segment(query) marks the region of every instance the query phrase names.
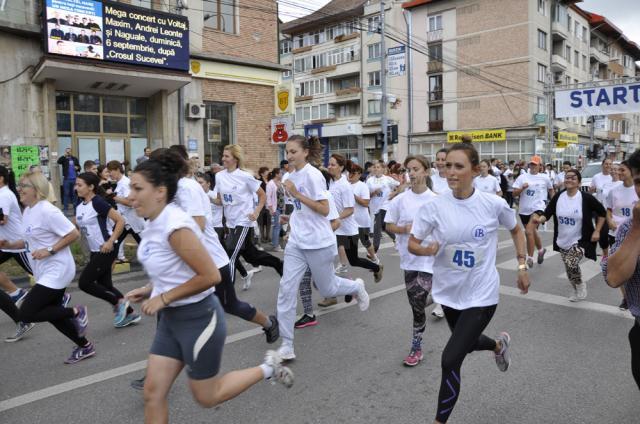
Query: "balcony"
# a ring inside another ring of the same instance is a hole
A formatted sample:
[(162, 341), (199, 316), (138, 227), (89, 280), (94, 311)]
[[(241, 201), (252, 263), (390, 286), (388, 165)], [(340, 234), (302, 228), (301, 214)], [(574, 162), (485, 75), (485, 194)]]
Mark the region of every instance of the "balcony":
[(432, 132), (439, 131), (443, 131), (443, 120), (433, 121), (429, 121), (428, 126), (429, 124), (429, 131)]
[(295, 99), (295, 103), (300, 102), (313, 100), (313, 96), (311, 95), (308, 95), (304, 96), (296, 96)]
[(335, 90), (335, 92), (336, 96), (340, 97), (345, 96), (349, 96), (356, 95), (362, 92), (362, 89), (359, 87), (352, 87), (348, 88), (340, 89)]
[(441, 102), (443, 99), (443, 94), (442, 90), (434, 90), (429, 92), (429, 101), (430, 103), (435, 102)]
[(610, 61), (610, 57), (607, 51), (604, 51), (597, 48), (598, 47), (591, 46), (590, 49), (590, 57), (596, 61), (600, 63), (606, 64)]
[(311, 70), (311, 74), (316, 74), (333, 71), (337, 69), (337, 65), (328, 65), (330, 66), (326, 66), (318, 68)]
[(622, 76), (625, 72), (625, 68), (616, 60), (614, 60), (609, 62), (608, 66), (609, 70), (619, 76)]
[(338, 119), (334, 116), (336, 115), (331, 115), (327, 118), (326, 118), (311, 120), (311, 124), (322, 124), (336, 122), (337, 120)]
[(305, 47), (301, 47), (293, 49), (292, 52), (294, 55), (310, 51), (312, 50), (312, 46), (303, 46)]
[(427, 34), (427, 42), (429, 43), (438, 41), (442, 40), (443, 36), (443, 31), (441, 28), (440, 30), (428, 31)]
[(554, 72), (563, 72), (567, 70), (569, 66), (569, 64), (566, 59), (562, 56), (557, 54), (553, 54), (552, 56), (551, 71)]
[(334, 38), (334, 43), (338, 43), (358, 38), (359, 37), (359, 33), (357, 32), (353, 32), (355, 33), (347, 34), (343, 34), (338, 36)]
[(427, 72), (428, 74), (433, 73), (439, 73), (443, 72), (443, 64), (441, 61), (435, 60), (431, 60), (427, 63), (428, 67)]
[(568, 40), (569, 38), (569, 32), (567, 27), (566, 24), (555, 21), (552, 24), (552, 38), (555, 39), (561, 39)]

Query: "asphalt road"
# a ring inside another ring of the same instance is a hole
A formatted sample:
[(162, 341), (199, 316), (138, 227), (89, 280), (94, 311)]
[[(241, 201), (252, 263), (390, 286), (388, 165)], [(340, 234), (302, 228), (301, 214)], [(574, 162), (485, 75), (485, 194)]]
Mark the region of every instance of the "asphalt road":
[[(506, 329), (512, 335), (512, 364), (507, 373), (498, 372), (491, 354), (483, 351), (468, 356), (463, 367), (461, 396), (449, 423), (640, 423), (640, 395), (631, 375), (627, 334), (633, 322), (629, 314), (617, 310), (621, 292), (605, 285), (596, 263), (582, 263), (589, 290), (588, 300), (574, 305), (566, 300), (569, 287), (559, 255), (551, 254), (542, 266), (535, 265), (530, 274), (533, 282), (529, 296), (520, 295), (515, 286), (514, 255), (508, 232), (501, 232), (497, 262), (502, 281), (501, 302), (486, 334), (493, 335)], [(319, 326), (296, 331), (295, 347), (298, 359), (290, 365), (297, 377), (293, 389), (261, 382), (237, 398), (215, 409), (201, 409), (191, 398), (184, 375), (179, 378), (170, 395), (171, 421), (177, 423), (405, 423), (432, 423), (435, 412), (440, 376), (440, 354), (450, 334), (444, 320), (429, 319), (425, 339), (425, 360), (416, 368), (406, 368), (401, 363), (410, 346), (411, 318), (398, 257), (389, 240), (385, 238), (381, 257), (386, 268), (383, 282), (374, 285), (372, 275), (357, 269), (351, 275), (364, 277), (372, 297), (370, 309), (362, 314), (356, 306), (342, 303), (321, 312)], [(135, 327), (116, 329), (111, 324), (113, 315), (110, 306), (72, 288), (72, 303), (88, 304), (90, 319), (89, 336), (96, 344), (97, 356), (72, 366), (63, 364), (73, 345), (47, 323), (40, 324), (19, 343), (0, 343), (0, 424), (39, 423), (143, 423), (143, 405), (141, 393), (129, 388), (129, 381), (142, 375), (155, 326), (154, 318), (146, 317)], [(228, 335), (222, 367), (223, 372), (259, 364), (268, 346), (259, 328), (234, 317), (227, 317)], [(273, 270), (266, 269), (256, 275), (251, 289), (238, 295), (268, 313), (274, 313), (279, 279)], [(146, 283), (143, 272), (117, 277), (117, 285), (123, 292)], [(13, 323), (4, 315), (0, 317), (0, 334), (7, 335), (13, 332)], [(543, 233), (544, 245), (551, 245), (551, 233)]]

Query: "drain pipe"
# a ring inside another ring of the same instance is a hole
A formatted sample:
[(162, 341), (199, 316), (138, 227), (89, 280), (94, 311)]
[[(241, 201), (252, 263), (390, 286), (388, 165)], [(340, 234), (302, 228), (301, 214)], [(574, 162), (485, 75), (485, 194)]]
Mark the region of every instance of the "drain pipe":
[(407, 154), (409, 151), (409, 145), (411, 141), (411, 135), (413, 132), (413, 78), (412, 69), (413, 51), (412, 28), (412, 14), (411, 9), (403, 9), (403, 15), (407, 29), (407, 37), (408, 43), (407, 50), (407, 74), (408, 96), (408, 123), (407, 146)]

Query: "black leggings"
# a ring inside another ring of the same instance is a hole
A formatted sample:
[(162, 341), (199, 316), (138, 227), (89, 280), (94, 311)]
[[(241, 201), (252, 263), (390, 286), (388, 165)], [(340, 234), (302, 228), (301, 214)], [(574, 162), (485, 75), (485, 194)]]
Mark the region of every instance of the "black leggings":
[(141, 241), (139, 234), (135, 232), (132, 228), (125, 228), (120, 236), (117, 241), (117, 243), (118, 244), (114, 243), (114, 249), (119, 248), (120, 246), (124, 241), (127, 236), (127, 235), (131, 234), (132, 236), (138, 244), (139, 245)]
[(11, 298), (7, 293), (0, 289), (0, 309), (4, 312), (16, 323), (19, 321), (18, 316), (19, 312), (15, 304)]
[(86, 346), (88, 342), (85, 337), (79, 337), (75, 326), (73, 322), (74, 316), (74, 312), (73, 308), (63, 308), (62, 301), (65, 289), (52, 289), (39, 284), (36, 284), (28, 293), (19, 311), (19, 321), (26, 322), (49, 322), (59, 331), (79, 346)]
[(230, 229), (225, 242), (225, 247), (229, 256), (230, 262), (230, 270), (233, 281), (235, 280), (235, 271), (240, 255), (249, 263), (254, 266), (263, 265), (274, 268), (281, 277), (283, 273), (283, 262), (278, 258), (266, 252), (258, 250), (253, 243), (253, 227), (246, 227), (238, 226)]
[(632, 328), (629, 333), (629, 339), (631, 350), (631, 362), (632, 374), (639, 389), (640, 389), (640, 324), (639, 322), (640, 318), (636, 318), (636, 323)]
[(362, 258), (358, 256), (358, 235), (349, 236), (339, 235), (338, 234), (337, 239), (338, 246), (343, 246), (350, 265), (359, 267), (371, 270), (375, 272), (379, 272), (380, 266), (369, 260)]
[(374, 249), (377, 254), (380, 244), (381, 239), (382, 231), (385, 231), (390, 238), (395, 241), (395, 234), (386, 230), (386, 225), (384, 219), (386, 214), (386, 210), (380, 209), (374, 216), (374, 222), (373, 243)]
[(238, 299), (236, 295), (229, 264), (219, 269), (221, 276), (221, 282), (215, 286), (215, 293), (223, 307), (225, 312), (243, 319), (247, 321), (252, 321), (256, 315), (256, 308), (249, 304)]
[(494, 351), (496, 347), (496, 341), (483, 335), (482, 333), (490, 321), (498, 305), (471, 308), (463, 310), (457, 310), (443, 305), (444, 314), (452, 334), (444, 349), (441, 360), (442, 376), (438, 399), (436, 420), (442, 423), (446, 423), (457, 401), (460, 391), (461, 380), (460, 371), (463, 361), (469, 352), (485, 350)]
[(79, 278), (78, 285), (80, 289), (90, 295), (106, 301), (112, 305), (117, 305), (119, 300), (123, 298), (123, 294), (114, 287), (112, 281), (112, 266), (118, 254), (118, 247), (115, 245), (113, 251), (109, 253), (91, 252), (90, 258), (89, 262), (82, 272)]
[[(240, 274), (243, 278), (247, 276), (249, 274), (248, 273), (239, 258), (236, 260), (235, 267), (236, 269)], [(213, 227), (216, 232), (218, 236), (220, 242), (222, 246), (226, 246), (225, 243), (225, 231), (224, 227)]]

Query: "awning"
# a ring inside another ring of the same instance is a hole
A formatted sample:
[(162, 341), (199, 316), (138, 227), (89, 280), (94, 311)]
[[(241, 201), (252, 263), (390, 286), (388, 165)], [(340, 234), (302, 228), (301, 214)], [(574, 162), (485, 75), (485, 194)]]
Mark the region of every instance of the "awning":
[(166, 90), (170, 93), (192, 82), (191, 76), (185, 73), (160, 71), (156, 69), (143, 70), (136, 68), (114, 66), (103, 63), (97, 64), (88, 64), (71, 61), (59, 60), (45, 57), (37, 67), (32, 80), (37, 83), (42, 83), (49, 79), (55, 81), (56, 89), (61, 90), (111, 95), (138, 97), (148, 97), (162, 90)]

